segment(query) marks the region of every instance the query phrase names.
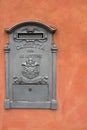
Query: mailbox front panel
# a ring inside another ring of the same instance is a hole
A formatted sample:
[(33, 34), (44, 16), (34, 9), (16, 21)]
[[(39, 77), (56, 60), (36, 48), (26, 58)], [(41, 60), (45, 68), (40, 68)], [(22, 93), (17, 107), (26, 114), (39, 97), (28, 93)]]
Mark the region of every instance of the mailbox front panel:
[(55, 69), (56, 69), (55, 57), (57, 49), (56, 48), (52, 41), (52, 35), (55, 31), (56, 30), (46, 25), (39, 22), (31, 21), (27, 22), (26, 22), (18, 24), (14, 26), (10, 29), (6, 30), (9, 34), (9, 42), (4, 49), (6, 54), (6, 91), (5, 108), (48, 108), (55, 109), (57, 108), (56, 95), (56, 73)]

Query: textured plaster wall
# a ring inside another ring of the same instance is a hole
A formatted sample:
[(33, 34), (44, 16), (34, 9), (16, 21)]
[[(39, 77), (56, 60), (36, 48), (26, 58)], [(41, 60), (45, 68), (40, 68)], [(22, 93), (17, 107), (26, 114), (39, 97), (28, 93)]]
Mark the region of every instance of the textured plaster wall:
[[(87, 0), (0, 0), (0, 130), (87, 130)], [(8, 37), (6, 33), (5, 35), (4, 29), (10, 27), (19, 22), (25, 21), (28, 20), (38, 20), (52, 26), (57, 28), (59, 30), (55, 33), (54, 38), (54, 40), (56, 44), (59, 49), (59, 51), (57, 55), (57, 98), (59, 102), (59, 106), (58, 110), (49, 110), (23, 109), (16, 109), (4, 110), (3, 105), (4, 98), (5, 94), (5, 59), (3, 50), (5, 45), (8, 40)]]

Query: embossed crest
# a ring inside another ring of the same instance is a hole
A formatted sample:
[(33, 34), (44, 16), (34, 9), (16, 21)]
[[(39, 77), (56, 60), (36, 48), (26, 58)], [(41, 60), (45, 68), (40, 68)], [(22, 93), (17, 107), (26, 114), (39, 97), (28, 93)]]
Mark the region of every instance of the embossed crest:
[(22, 69), (23, 67), (22, 74), (23, 76), (29, 79), (32, 79), (38, 76), (39, 75), (40, 67), (39, 63), (31, 58), (28, 59), (28, 60), (22, 63)]

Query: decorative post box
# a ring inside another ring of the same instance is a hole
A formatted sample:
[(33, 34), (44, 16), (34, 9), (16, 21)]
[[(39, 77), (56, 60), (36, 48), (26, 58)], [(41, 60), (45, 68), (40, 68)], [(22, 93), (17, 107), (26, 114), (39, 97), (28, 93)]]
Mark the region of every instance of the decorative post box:
[(9, 42), (5, 47), (4, 49), (6, 57), (6, 90), (5, 107), (6, 109), (13, 108), (46, 108), (55, 109), (57, 108), (56, 93), (56, 53), (57, 49), (55, 45), (52, 40), (52, 36), (53, 34), (56, 30), (53, 28), (48, 26), (48, 25), (35, 21), (29, 21), (21, 23), (20, 23), (5, 31), (9, 34)]

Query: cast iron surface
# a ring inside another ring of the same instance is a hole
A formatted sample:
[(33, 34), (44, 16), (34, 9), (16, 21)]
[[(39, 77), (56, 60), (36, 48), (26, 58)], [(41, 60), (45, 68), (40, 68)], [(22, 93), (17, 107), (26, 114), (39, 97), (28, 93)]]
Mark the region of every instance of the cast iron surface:
[(55, 45), (52, 40), (52, 36), (53, 34), (56, 30), (49, 26), (40, 22), (36, 21), (27, 21), (18, 24), (9, 29), (5, 30), (9, 35), (9, 43), (7, 44), (6, 45), (4, 49), (6, 57), (6, 92), (5, 107), (6, 109), (13, 108), (44, 108), (57, 109), (56, 92), (56, 55), (57, 49)]

